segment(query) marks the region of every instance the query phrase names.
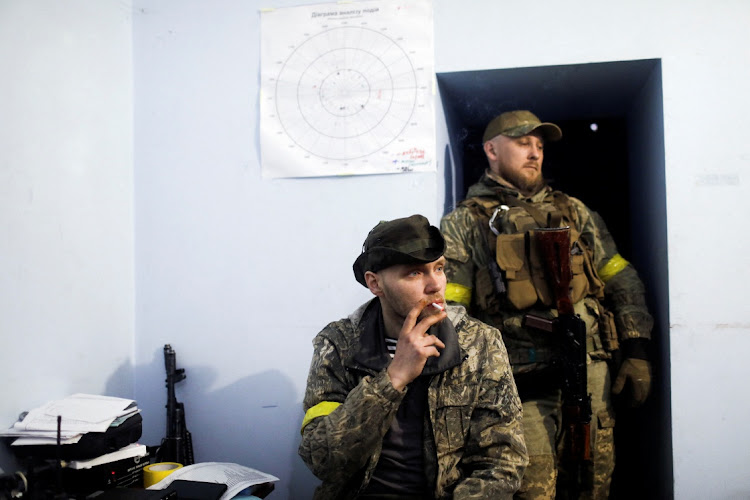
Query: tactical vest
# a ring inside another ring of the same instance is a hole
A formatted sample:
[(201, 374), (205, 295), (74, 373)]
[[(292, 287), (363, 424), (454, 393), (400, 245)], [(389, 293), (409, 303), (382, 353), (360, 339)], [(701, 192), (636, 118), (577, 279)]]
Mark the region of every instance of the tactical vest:
[(510, 306), (520, 311), (540, 303), (547, 307), (555, 307), (555, 298), (546, 276), (545, 266), (535, 246), (534, 231), (540, 228), (570, 227), (570, 264), (572, 275), (570, 294), (571, 300), (574, 304), (586, 296), (593, 296), (600, 300), (604, 298), (604, 284), (594, 268), (592, 252), (581, 238), (578, 216), (566, 194), (553, 190), (542, 203), (532, 204), (500, 192), (497, 197), (474, 197), (462, 201), (461, 205), (469, 207), (478, 218), (485, 232), (491, 255), (495, 255), (495, 261), (489, 265), (498, 267), (490, 270), (491, 282), (477, 276), (475, 295), (479, 302), (494, 294), (485, 287), (492, 286), (505, 304), (478, 304), (483, 310)]

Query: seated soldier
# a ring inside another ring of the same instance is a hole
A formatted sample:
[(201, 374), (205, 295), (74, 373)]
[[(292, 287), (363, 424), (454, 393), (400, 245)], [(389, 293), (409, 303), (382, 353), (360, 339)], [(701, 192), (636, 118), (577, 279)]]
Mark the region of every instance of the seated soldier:
[(362, 252), (353, 265), (356, 280), (376, 295), (347, 318), (329, 324), (313, 339), (314, 349), (304, 400), (305, 413), (299, 454), (322, 483), (315, 492), (316, 499), (510, 499), (517, 490), (528, 459), (521, 426), (521, 406), (500, 331), (468, 316), (462, 305), (445, 306), (444, 240), (439, 230), (418, 214), (405, 218), (380, 223), (367, 235)]

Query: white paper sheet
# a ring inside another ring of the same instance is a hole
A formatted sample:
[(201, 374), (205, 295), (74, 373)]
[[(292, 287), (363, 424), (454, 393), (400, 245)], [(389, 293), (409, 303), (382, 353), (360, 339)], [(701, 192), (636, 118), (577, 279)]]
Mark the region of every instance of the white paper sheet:
[(260, 127), (262, 172), (264, 177), (299, 177), (435, 171), (435, 159), (433, 13), (431, 0), (375, 0), (358, 2), (319, 4), (263, 11), (261, 19), (261, 70)]
[(0, 435), (13, 435), (12, 432), (20, 432), (24, 435), (41, 437), (53, 431), (55, 438), (58, 426), (57, 417), (61, 415), (61, 436), (66, 437), (88, 432), (104, 432), (116, 418), (139, 412), (134, 400), (113, 397), (84, 394), (75, 394), (63, 399), (51, 401), (37, 408), (30, 410), (23, 419), (13, 424), (12, 429), (0, 433)]
[(178, 479), (226, 484), (228, 488), (219, 500), (227, 500), (232, 498), (242, 491), (251, 486), (262, 483), (278, 481), (277, 477), (235, 463), (215, 462), (204, 462), (180, 468), (176, 470), (157, 483), (148, 488), (158, 490), (167, 488), (173, 481)]

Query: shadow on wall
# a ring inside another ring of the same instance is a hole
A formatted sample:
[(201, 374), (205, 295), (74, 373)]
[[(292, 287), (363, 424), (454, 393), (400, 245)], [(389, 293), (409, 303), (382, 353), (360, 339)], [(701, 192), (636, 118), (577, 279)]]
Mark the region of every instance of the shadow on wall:
[[(302, 395), (296, 394), (292, 381), (277, 370), (271, 370), (246, 377), (223, 387), (211, 389), (216, 378), (216, 369), (206, 366), (192, 366), (186, 370), (187, 380), (176, 384), (176, 399), (185, 405), (187, 429), (192, 433), (194, 453), (197, 462), (232, 462), (259, 470), (279, 478), (272, 496), (274, 500), (311, 498), (314, 490), (320, 481), (313, 476), (297, 453), (300, 440), (300, 426), (302, 419)], [(129, 384), (135, 372), (145, 375), (145, 380), (159, 381), (138, 389), (136, 398), (144, 420), (143, 436), (138, 442), (150, 446), (157, 446), (166, 433), (166, 395), (163, 351), (161, 347), (155, 350), (151, 362), (134, 367), (130, 362), (121, 363), (107, 378), (103, 395), (129, 398)], [(0, 450), (0, 473), (12, 473), (26, 468), (14, 457), (9, 445), (12, 440), (3, 440)], [(177, 368), (183, 368), (180, 362), (178, 351)], [(61, 398), (70, 394), (60, 394)]]
[[(185, 405), (186, 425), (192, 436), (195, 462), (228, 462), (240, 464), (278, 477), (272, 497), (277, 500), (310, 498), (319, 481), (309, 471), (297, 453), (300, 437), (300, 424), (302, 420), (302, 398), (296, 394), (293, 383), (279, 371), (273, 370), (252, 375), (236, 381), (229, 385), (212, 390), (216, 376), (216, 369), (205, 366), (192, 366), (186, 370), (187, 379), (176, 385), (176, 399)], [(166, 388), (162, 383), (136, 391), (141, 395), (153, 392), (160, 404), (141, 405), (140, 396), (138, 402), (143, 411), (144, 433), (141, 443), (151, 446), (158, 445), (165, 433), (166, 421)], [(148, 366), (140, 365), (137, 370), (153, 373), (152, 379), (165, 380), (163, 350), (158, 348)], [(120, 367), (108, 381), (107, 388), (117, 386), (117, 378), (122, 376), (124, 367)], [(177, 352), (177, 368), (184, 368)], [(143, 402), (150, 401), (147, 395)]]

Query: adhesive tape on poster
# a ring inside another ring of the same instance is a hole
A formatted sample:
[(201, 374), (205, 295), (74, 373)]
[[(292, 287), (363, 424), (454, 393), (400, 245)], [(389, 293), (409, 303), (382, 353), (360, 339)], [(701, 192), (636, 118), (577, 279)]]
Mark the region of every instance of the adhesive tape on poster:
[(182, 468), (182, 464), (171, 462), (162, 462), (160, 463), (151, 464), (143, 468), (143, 479), (144, 487), (147, 488), (157, 483), (176, 470)]

